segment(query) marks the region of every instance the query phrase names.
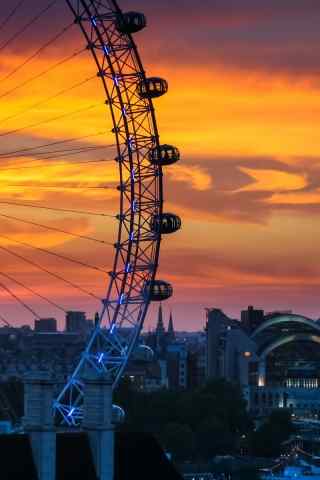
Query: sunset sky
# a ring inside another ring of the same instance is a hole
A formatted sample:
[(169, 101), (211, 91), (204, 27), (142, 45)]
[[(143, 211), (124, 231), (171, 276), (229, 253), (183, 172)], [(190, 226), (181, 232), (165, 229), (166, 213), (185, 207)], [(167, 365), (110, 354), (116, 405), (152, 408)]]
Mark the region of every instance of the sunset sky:
[[(313, 0), (206, 0), (199, 2), (188, 0), (120, 0), (123, 10), (141, 10), (147, 15), (148, 28), (135, 36), (147, 74), (165, 77), (169, 82), (169, 94), (155, 101), (158, 123), (162, 142), (178, 145), (182, 155), (181, 163), (165, 169), (165, 210), (176, 213), (183, 218), (183, 230), (163, 240), (159, 276), (173, 283), (175, 294), (163, 307), (167, 316), (171, 308), (177, 329), (201, 329), (205, 321), (205, 307), (216, 307), (235, 317), (250, 304), (266, 310), (289, 309), (316, 318), (320, 317), (320, 267), (318, 262), (320, 239), (320, 139), (318, 131), (320, 119), (320, 3)], [(62, 139), (92, 135), (77, 145), (99, 147), (112, 144), (111, 123), (98, 79), (93, 78), (66, 94), (24, 113), (31, 106), (67, 87), (95, 75), (95, 65), (86, 51), (61, 67), (11, 93), (10, 89), (85, 46), (75, 25), (65, 36), (8, 79), (3, 78), (72, 20), (63, 0), (32, 28), (5, 48), (5, 43), (30, 16), (43, 8), (44, 0), (28, 0), (26, 5), (0, 32), (0, 153)], [(116, 231), (116, 220), (100, 217), (74, 216), (1, 204), (0, 217), (2, 227), (0, 234), (10, 238), (0, 238), (1, 270), (70, 309), (85, 309), (91, 318), (98, 305), (11, 255), (5, 248), (36, 261), (43, 259), (46, 266), (102, 296), (108, 280), (105, 275), (28, 249), (15, 241), (26, 242), (110, 269), (113, 252), (112, 248), (17, 222), (2, 215), (19, 217), (112, 242)], [(12, 166), (36, 160), (26, 153), (24, 157), (0, 160), (0, 201), (25, 202), (114, 214), (117, 208), (117, 190), (87, 188), (118, 183), (114, 162), (102, 162), (92, 168), (63, 164), (49, 165), (45, 158), (33, 164), (33, 168), (17, 169)], [(19, 308), (3, 289), (1, 294), (2, 314), (14, 324), (33, 323), (32, 315)], [(61, 314), (20, 287), (0, 276), (0, 284), (5, 283), (44, 316), (56, 316), (61, 319)], [(112, 146), (78, 157), (79, 161), (114, 158), (115, 151)], [(33, 128), (27, 126), (82, 108), (83, 113)], [(154, 307), (147, 318), (146, 328), (152, 327), (155, 322)], [(10, 131), (24, 126), (29, 127), (16, 133)]]

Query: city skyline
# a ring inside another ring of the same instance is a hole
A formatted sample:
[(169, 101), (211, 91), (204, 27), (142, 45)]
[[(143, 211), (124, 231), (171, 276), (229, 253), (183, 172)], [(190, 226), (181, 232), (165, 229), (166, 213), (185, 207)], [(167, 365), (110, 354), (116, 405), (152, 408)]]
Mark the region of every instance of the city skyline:
[[(176, 144), (181, 149), (182, 161), (166, 172), (165, 189), (165, 209), (183, 217), (183, 228), (178, 234), (163, 241), (158, 277), (170, 281), (174, 288), (174, 296), (165, 308), (172, 308), (178, 329), (194, 330), (202, 326), (206, 307), (217, 307), (234, 316), (251, 303), (266, 310), (289, 309), (314, 318), (319, 318), (319, 269), (317, 262), (320, 228), (318, 223), (320, 191), (319, 160), (320, 144), (314, 129), (319, 117), (318, 40), (317, 22), (320, 16), (320, 7), (312, 1), (270, 2), (263, 7), (250, 0), (239, 3), (232, 1), (202, 2), (201, 9), (189, 1), (159, 4), (137, 0), (134, 9), (145, 11), (149, 27), (135, 37), (148, 74), (162, 76), (169, 81), (169, 95), (155, 103), (162, 142)], [(101, 101), (103, 97), (97, 79), (93, 80), (47, 107), (47, 114), (58, 115), (65, 111), (93, 107), (77, 123), (71, 118), (42, 127), (35, 132), (29, 129), (13, 138), (3, 137), (3, 150), (10, 149), (12, 144), (22, 146), (40, 138), (48, 140), (82, 136), (112, 129), (110, 117)], [(5, 118), (41, 100), (43, 92), (54, 84), (54, 92), (95, 74), (94, 66), (85, 51), (58, 73), (40, 80), (35, 86), (1, 99)], [(94, 244), (89, 252), (81, 241), (68, 240), (57, 232), (18, 231), (14, 223), (3, 219), (2, 231), (20, 241), (34, 242), (41, 247), (62, 251), (94, 264), (106, 257), (106, 268), (113, 254), (113, 250)], [(92, 208), (109, 212), (117, 208), (117, 191), (88, 191), (80, 196), (61, 188), (59, 195), (45, 190), (29, 192), (2, 186), (2, 198), (24, 199), (62, 206), (69, 202), (78, 209)], [(118, 184), (114, 168), (102, 164), (89, 176), (80, 168), (43, 166), (32, 174), (0, 171), (0, 182), (59, 182), (63, 175), (79, 185), (92, 186), (98, 182)], [(86, 310), (91, 317), (98, 307), (51, 282), (46, 282), (43, 276), (2, 254), (3, 271), (12, 271), (33, 288), (72, 309)], [(66, 23), (61, 9), (56, 8), (50, 26), (40, 23), (35, 34), (2, 50), (1, 78), (55, 31)], [(100, 236), (109, 242), (114, 238), (115, 226), (111, 221), (79, 217), (74, 231), (80, 235)], [(86, 287), (94, 287), (102, 298), (108, 279), (76, 267), (61, 263), (62, 272), (68, 271)], [(21, 71), (21, 79), (45, 68), (48, 57), (53, 63), (64, 57), (65, 44), (61, 42), (47, 52), (47, 57), (36, 59)], [(53, 221), (52, 225), (62, 229), (68, 225), (68, 216), (54, 220), (45, 213), (38, 214), (42, 221)], [(71, 52), (83, 46), (76, 31), (69, 37)], [(22, 126), (18, 117), (1, 126), (2, 133)], [(2, 82), (0, 95), (16, 85), (17, 79), (12, 77)], [(42, 118), (39, 112), (32, 111), (24, 119), (26, 126)], [(6, 32), (11, 33), (24, 20), (23, 11)], [(6, 305), (7, 297), (2, 293), (3, 311), (7, 318), (13, 310)], [(37, 305), (43, 316), (53, 316), (53, 311), (42, 305)], [(112, 141), (110, 133), (94, 140), (95, 144)], [(155, 307), (151, 308), (145, 327), (151, 326)], [(133, 3), (126, 0), (120, 3), (124, 9), (132, 9)], [(13, 323), (25, 323), (17, 313), (12, 315)], [(27, 4), (39, 9), (41, 2), (33, 0)], [(12, 242), (1, 239), (1, 245), (12, 248)], [(11, 208), (10, 214), (23, 215), (23, 211)], [(24, 299), (32, 298), (18, 288)], [(58, 260), (50, 259), (48, 264), (54, 266)], [(24, 250), (16, 245), (16, 252)]]

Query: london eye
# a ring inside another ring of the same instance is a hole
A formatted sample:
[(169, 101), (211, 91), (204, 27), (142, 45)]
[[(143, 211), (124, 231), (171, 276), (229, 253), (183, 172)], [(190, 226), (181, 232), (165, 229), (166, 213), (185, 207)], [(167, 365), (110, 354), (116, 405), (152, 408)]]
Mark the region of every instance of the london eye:
[[(54, 410), (59, 422), (76, 427), (82, 420), (83, 385), (82, 376), (86, 365), (109, 378), (112, 385), (116, 387), (137, 344), (150, 303), (169, 299), (173, 292), (171, 284), (156, 277), (162, 236), (173, 233), (182, 228), (179, 216), (163, 210), (163, 172), (181, 158), (177, 146), (160, 141), (153, 100), (167, 93), (168, 84), (165, 79), (155, 76), (147, 76), (133, 36), (147, 26), (145, 14), (134, 11), (123, 12), (115, 0), (55, 0), (47, 4), (17, 26), (16, 33), (0, 45), (0, 53), (5, 51), (45, 18), (49, 22), (52, 9), (58, 8), (60, 20), (62, 6), (66, 7), (67, 26), (62, 26), (42, 45), (36, 44), (28, 56), (17, 56), (21, 60), (8, 65), (0, 80), (0, 101), (6, 101), (7, 116), (0, 120), (0, 134), (2, 138), (0, 182), (2, 193), (0, 198), (2, 226), (0, 250), (18, 265), (22, 263), (36, 273), (52, 278), (54, 282), (87, 297), (98, 306), (94, 327), (75, 368), (54, 401)], [(91, 93), (98, 85), (88, 86), (90, 82), (98, 82), (103, 96), (98, 108), (109, 110), (110, 129), (97, 124), (93, 116), (89, 130), (81, 129), (82, 135), (61, 136), (54, 133), (35, 134), (36, 129), (53, 125), (71, 117), (70, 132), (74, 132), (73, 120), (79, 115), (90, 116), (96, 105), (85, 105), (74, 110), (38, 118), (38, 111), (44, 106), (48, 115), (48, 103), (84, 87)], [(9, 267), (0, 272), (0, 284), (2, 299), (27, 310), (33, 316), (41, 318), (32, 303), (36, 298), (56, 309), (67, 311), (56, 298), (43, 292), (36, 281), (31, 285), (25, 272)], [(72, 81), (66, 77), (66, 85), (56, 91), (54, 83), (44, 83), (51, 93), (27, 105), (19, 99), (19, 107), (10, 108), (10, 99), (42, 78), (61, 67), (70, 62), (83, 53), (91, 55), (90, 66), (92, 75)], [(45, 66), (33, 75), (20, 78), (20, 74), (59, 39), (66, 42), (64, 36), (75, 29), (81, 33), (83, 44), (80, 48), (71, 41), (72, 51), (49, 65), (46, 58)], [(104, 267), (72, 253), (73, 249), (67, 241), (66, 252), (38, 242), (37, 232), (47, 232), (73, 241), (86, 242), (85, 252), (97, 248)], [(99, 276), (98, 283), (104, 294), (92, 292), (88, 285), (67, 276), (53, 260), (93, 271)], [(72, 218), (89, 215), (101, 221), (95, 230), (73, 228)], [(0, 36), (24, 6), (27, 2), (19, 1), (0, 25)], [(109, 213), (103, 196), (111, 191), (118, 200), (117, 211)], [(32, 121), (7, 127), (8, 123), (35, 113)], [(105, 227), (106, 218), (116, 225), (115, 239), (110, 241), (110, 228)], [(84, 198), (79, 202), (79, 194), (91, 198), (93, 207), (89, 212)], [(95, 202), (97, 197), (87, 194), (93, 190), (98, 192), (98, 210)], [(107, 257), (112, 259), (110, 269), (104, 266)], [(111, 167), (117, 172), (116, 177), (108, 174)], [(18, 225), (23, 225), (24, 236), (18, 232)], [(57, 215), (63, 215), (63, 223), (57, 220)], [(24, 231), (31, 228), (30, 238)], [(40, 176), (41, 168), (47, 173)], [(12, 86), (10, 81), (19, 78)]]

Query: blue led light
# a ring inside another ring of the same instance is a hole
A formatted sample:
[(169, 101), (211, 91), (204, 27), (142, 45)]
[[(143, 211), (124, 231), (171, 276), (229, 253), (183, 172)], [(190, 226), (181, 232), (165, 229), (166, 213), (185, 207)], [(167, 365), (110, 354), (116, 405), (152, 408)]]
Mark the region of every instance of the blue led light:
[(101, 363), (103, 359), (104, 355), (104, 353), (102, 353), (99, 355), (98, 362), (99, 363)]
[(125, 272), (128, 273), (130, 273), (132, 268), (131, 264), (129, 263), (127, 263), (125, 268)]
[(72, 407), (70, 411), (67, 416), (70, 417), (72, 416), (75, 410), (75, 407)]
[[(107, 85), (110, 95), (106, 95), (103, 103), (115, 110), (110, 129), (116, 136), (116, 166), (119, 170), (120, 180), (116, 186), (120, 200), (120, 213), (116, 217), (118, 221), (116, 225), (120, 230), (118, 238), (111, 243), (114, 257), (112, 271), (108, 271), (110, 288), (101, 296), (101, 312), (90, 339), (81, 354), (80, 361), (58, 396), (54, 405), (66, 425), (78, 426), (86, 415), (85, 388), (85, 366), (93, 367), (98, 372), (112, 372), (111, 380), (114, 387), (126, 365), (134, 346), (134, 342), (142, 326), (142, 322), (149, 299), (144, 297), (146, 279), (153, 279), (156, 272), (159, 244), (157, 236), (153, 246), (152, 226), (155, 221), (153, 217), (162, 210), (162, 188), (158, 187), (156, 175), (162, 167), (155, 163), (159, 147), (156, 120), (150, 100), (152, 95), (147, 88), (143, 65), (134, 50), (132, 60), (130, 51), (135, 48), (130, 34), (126, 35), (126, 30), (142, 28), (145, 23), (143, 14), (132, 12), (123, 15), (128, 17), (124, 20), (116, 2), (88, 2), (88, 7), (84, 8), (85, 2), (80, 1), (79, 8), (74, 7), (75, 21), (79, 26), (87, 29), (87, 49), (97, 60), (95, 75)], [(104, 328), (100, 323), (104, 317), (107, 324)], [(146, 269), (150, 262), (153, 262), (149, 273)], [(143, 97), (143, 86), (147, 92)], [(136, 272), (138, 279), (132, 278)], [(162, 82), (155, 79), (154, 84)]]
[(134, 140), (132, 136), (133, 135), (131, 135), (128, 140), (128, 147), (131, 151), (133, 148), (134, 144)]

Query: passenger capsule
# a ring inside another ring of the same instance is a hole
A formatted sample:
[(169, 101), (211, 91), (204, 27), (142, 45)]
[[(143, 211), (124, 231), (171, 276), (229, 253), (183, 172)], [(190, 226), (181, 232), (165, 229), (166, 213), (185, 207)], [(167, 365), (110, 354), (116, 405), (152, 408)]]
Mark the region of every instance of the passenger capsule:
[(173, 293), (173, 290), (172, 285), (167, 282), (160, 280), (156, 280), (152, 281), (147, 281), (144, 288), (144, 295), (145, 297), (150, 299), (150, 301), (163, 301), (171, 297)]
[(181, 227), (182, 222), (180, 217), (174, 214), (170, 213), (164, 213), (161, 215), (157, 215), (152, 219), (150, 224), (151, 230), (157, 233), (165, 234), (169, 234), (178, 231)]
[(118, 15), (115, 22), (117, 30), (121, 33), (126, 34), (130, 34), (135, 33), (141, 30), (146, 27), (147, 21), (146, 23), (146, 18), (144, 14), (139, 12), (130, 11)]
[(154, 353), (152, 349), (146, 345), (142, 344), (137, 346), (133, 352), (133, 359), (137, 361), (149, 363), (150, 361), (151, 363), (154, 358)]
[(151, 164), (159, 165), (164, 166), (173, 164), (179, 161), (180, 157), (180, 153), (177, 147), (170, 145), (164, 144), (154, 148), (150, 150), (149, 155), (149, 160)]
[(146, 99), (159, 97), (165, 94), (168, 90), (168, 85), (167, 81), (161, 78), (157, 77), (150, 77), (139, 83), (138, 88), (138, 93), (141, 98), (146, 98)]
[(119, 424), (117, 425), (124, 423), (125, 419), (125, 413), (123, 409), (119, 406), (114, 404), (112, 406), (112, 423), (115, 424)]

